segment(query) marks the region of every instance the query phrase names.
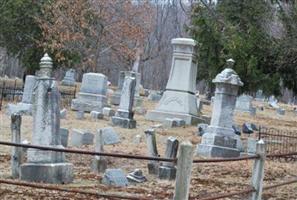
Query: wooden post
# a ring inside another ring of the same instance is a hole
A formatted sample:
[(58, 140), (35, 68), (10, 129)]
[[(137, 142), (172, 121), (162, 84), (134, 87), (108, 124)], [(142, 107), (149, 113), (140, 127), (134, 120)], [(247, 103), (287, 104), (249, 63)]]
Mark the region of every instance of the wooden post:
[(254, 163), (252, 177), (252, 185), (256, 191), (252, 193), (252, 195), (251, 200), (261, 200), (262, 194), (263, 185), (264, 173), (264, 165), (266, 156), (265, 145), (264, 141), (262, 140), (261, 140), (257, 143), (256, 148), (256, 154), (260, 156), (260, 158), (256, 159)]
[(184, 142), (180, 145), (179, 150), (177, 165), (177, 174), (175, 186), (174, 200), (187, 200), (189, 197), (189, 192), (191, 176), (194, 149), (192, 144), (189, 142)]
[[(19, 173), (19, 169), (21, 164), (22, 156), (22, 148), (20, 147), (12, 147), (11, 163), (12, 175), (13, 178), (18, 178), (20, 174)], [(21, 143), (21, 115), (19, 114), (15, 114), (15, 113), (11, 115), (11, 123), (12, 141), (14, 143)]]

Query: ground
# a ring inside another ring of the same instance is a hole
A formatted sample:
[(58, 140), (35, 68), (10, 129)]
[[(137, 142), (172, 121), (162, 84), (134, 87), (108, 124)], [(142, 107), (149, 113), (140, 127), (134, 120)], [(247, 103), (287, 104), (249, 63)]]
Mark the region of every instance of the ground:
[[(74, 188), (99, 192), (139, 195), (148, 197), (151, 199), (172, 199), (174, 188), (174, 182), (158, 180), (155, 176), (148, 175), (146, 166), (148, 161), (141, 161), (129, 159), (108, 158), (108, 168), (121, 168), (126, 172), (130, 172), (137, 168), (142, 169), (148, 180), (148, 182), (136, 185), (132, 185), (124, 188), (110, 187), (100, 184), (103, 174), (96, 174), (90, 171), (91, 156), (67, 154), (68, 161), (74, 164), (75, 176), (73, 184), (58, 186), (61, 188)], [(230, 192), (246, 188), (250, 185), (253, 161), (236, 161), (238, 162), (198, 164), (193, 164), (190, 194), (193, 200), (219, 193)], [(146, 155), (147, 151), (144, 134), (144, 130), (159, 122), (146, 121), (143, 115), (136, 114), (137, 128), (131, 130), (114, 127), (121, 137), (121, 143), (105, 147), (105, 152), (121, 153), (135, 155)], [(263, 126), (295, 131), (297, 127), (297, 115), (293, 112), (293, 107), (284, 105), (287, 110), (285, 116), (277, 116), (275, 110), (265, 106), (265, 111), (258, 111), (256, 116), (252, 117), (247, 114), (235, 113), (235, 121), (238, 125), (244, 122), (252, 122)], [(62, 192), (53, 192), (40, 189), (35, 189), (23, 187), (0, 184), (0, 199), (99, 199), (95, 197)], [(269, 185), (287, 180), (297, 175), (296, 163), (290, 162), (267, 161), (265, 167), (265, 185)], [(167, 136), (176, 136), (181, 141), (189, 140), (195, 143), (199, 143), (201, 138), (195, 135), (197, 131), (196, 126), (187, 126), (183, 128), (166, 129), (162, 128), (157, 128), (157, 139), (159, 154), (164, 155), (165, 144)], [(86, 113), (86, 120), (75, 120), (75, 113), (68, 108), (67, 119), (61, 119), (61, 127), (71, 129), (76, 128), (87, 129), (95, 133), (97, 129), (102, 127), (111, 126), (111, 121), (106, 119), (95, 122), (90, 119), (90, 115)], [(297, 199), (296, 188), (297, 184), (293, 184), (275, 189), (264, 191), (263, 200)], [(10, 147), (0, 146), (0, 178), (10, 179)], [(11, 136), (10, 131), (10, 120), (3, 109), (0, 115), (0, 140), (10, 141)], [(22, 119), (22, 140), (26, 139), (30, 141), (32, 130), (32, 117), (24, 116)], [(204, 105), (202, 112), (203, 115), (211, 116), (211, 106)], [(144, 100), (144, 107), (149, 110), (155, 108), (155, 103)], [(139, 144), (133, 144), (133, 138), (138, 134), (142, 135), (142, 142)], [(86, 150), (94, 150), (93, 144), (79, 148)], [(228, 198), (229, 199), (247, 199), (247, 196)], [(261, 106), (259, 102), (255, 106)]]

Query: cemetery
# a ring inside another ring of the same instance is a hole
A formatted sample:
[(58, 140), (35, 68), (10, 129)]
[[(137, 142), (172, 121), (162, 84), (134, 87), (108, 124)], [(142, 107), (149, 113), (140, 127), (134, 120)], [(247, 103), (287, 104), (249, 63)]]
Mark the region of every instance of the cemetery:
[[(164, 200), (212, 200), (216, 199), (253, 200), (297, 200), (297, 118), (295, 62), (289, 59), (295, 55), (288, 46), (288, 55), (282, 51), (283, 47), (275, 37), (275, 41), (264, 41), (266, 37), (257, 38), (260, 34), (252, 22), (266, 13), (266, 6), (281, 20), (275, 13), (295, 13), (284, 10), (289, 4), (279, 2), (278, 7), (261, 0), (256, 5), (252, 2), (220, 1), (174, 1), (164, 4), (136, 1), (116, 2), (75, 1), (71, 3), (61, 0), (55, 0), (56, 6), (51, 2), (28, 5), (40, 9), (42, 14), (34, 18), (41, 31), (42, 42), (35, 45), (36, 54), (27, 55), (25, 49), (19, 52), (19, 56), (9, 53), (14, 52), (7, 43), (4, 47), (7, 54), (0, 52), (0, 199), (37, 199), (103, 199)], [(248, 30), (231, 23), (235, 13), (251, 21), (245, 22)], [(15, 12), (19, 5), (29, 6), (20, 0), (19, 4), (8, 3), (0, 5)], [(18, 59), (22, 68), (12, 67), (10, 71), (6, 69), (9, 59)], [(0, 46), (9, 40), (8, 35), (0, 30)], [(237, 9), (246, 9), (250, 7), (258, 11), (250, 15)], [(271, 48), (258, 49), (269, 42), (275, 42)], [(185, 26), (178, 31), (172, 24)], [(292, 31), (284, 21), (282, 28)], [(172, 18), (176, 14), (175, 20), (168, 22), (167, 17)], [(6, 19), (0, 13), (0, 23)], [(152, 27), (161, 20), (160, 26)], [(255, 37), (257, 42), (251, 40), (250, 36)], [(282, 41), (289, 46), (291, 41)], [(154, 56), (161, 60), (155, 63)], [(159, 11), (166, 8), (169, 13)], [(155, 23), (151, 16), (157, 16)], [(236, 36), (238, 29), (243, 32)], [(262, 53), (263, 57), (255, 56)]]

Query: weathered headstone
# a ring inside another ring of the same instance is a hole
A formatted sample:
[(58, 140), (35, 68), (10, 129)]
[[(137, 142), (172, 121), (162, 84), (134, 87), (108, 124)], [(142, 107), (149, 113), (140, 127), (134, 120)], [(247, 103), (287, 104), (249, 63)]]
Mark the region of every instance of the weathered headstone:
[(175, 118), (166, 118), (164, 122), (164, 126), (168, 128), (181, 127), (185, 126), (185, 121), (183, 119)]
[[(107, 161), (105, 157), (101, 156), (95, 156), (94, 160), (93, 160), (91, 168), (92, 168), (92, 170), (98, 173), (104, 172), (106, 170), (107, 166)], [(96, 133), (95, 140), (95, 151), (98, 152), (104, 152), (104, 146), (103, 133), (100, 131)]]
[[(60, 95), (56, 83), (52, 77), (52, 60), (46, 53), (40, 63), (40, 71), (36, 86), (34, 90), (33, 119), (33, 125), (32, 144), (36, 145), (63, 148), (61, 144), (60, 125)], [(70, 183), (73, 179), (73, 165), (69, 163), (65, 162), (65, 158), (64, 153), (61, 152), (45, 151), (37, 149), (29, 149), (27, 154), (27, 163), (21, 165), (21, 180), (49, 183)]]
[(68, 70), (67, 70), (65, 75), (61, 83), (62, 85), (69, 86), (74, 86), (75, 84), (75, 75), (76, 73), (74, 69), (70, 69)]
[(255, 111), (253, 107), (252, 106), (252, 100), (253, 98), (251, 96), (243, 94), (244, 95), (239, 96), (236, 101), (236, 104), (235, 109), (238, 111), (243, 112), (254, 113)]
[(89, 131), (77, 129), (73, 129), (72, 132), (70, 139), (70, 144), (71, 146), (75, 146), (90, 145), (94, 143), (94, 134), (90, 133)]
[(108, 107), (104, 107), (102, 112), (104, 116), (109, 117), (111, 117), (115, 115), (115, 112), (112, 108)]
[(226, 62), (229, 68), (224, 69), (221, 73), (220, 72), (212, 82), (216, 84), (215, 96), (213, 106), (211, 122), (207, 129), (206, 133), (202, 137), (201, 143), (197, 148), (197, 154), (208, 157), (236, 157), (240, 155), (237, 146), (237, 139), (233, 129), (232, 130), (233, 118), (233, 114), (236, 102), (236, 99), (239, 86), (243, 85), (239, 77), (233, 69), (234, 60), (230, 59)]
[[(172, 162), (163, 162), (161, 166), (159, 168), (159, 178), (162, 179), (172, 180), (175, 179), (176, 175), (176, 168), (174, 163)], [(178, 148), (179, 143), (177, 139), (173, 137), (169, 137), (167, 140), (165, 155), (166, 158), (172, 158), (172, 159), (176, 158), (177, 154)]]
[(94, 120), (103, 119), (104, 117), (103, 113), (101, 112), (95, 111), (91, 111), (90, 115), (91, 113), (91, 118)]
[(263, 94), (263, 90), (258, 90), (256, 93), (256, 95), (255, 100), (258, 101), (264, 102), (265, 100), (265, 96)]
[(102, 132), (102, 134), (103, 140), (105, 145), (109, 145), (116, 144), (120, 142), (120, 138), (118, 134), (116, 133), (112, 127), (105, 127), (107, 128), (98, 129), (97, 132)]
[(146, 119), (154, 121), (159, 121), (163, 122), (167, 118), (174, 118), (176, 117), (184, 120), (188, 124), (196, 124), (199, 122), (203, 122), (204, 120), (198, 116), (197, 103), (195, 94), (196, 88), (196, 76), (197, 72), (196, 61), (194, 55), (194, 47), (196, 46), (196, 42), (192, 39), (186, 38), (177, 38), (172, 40), (173, 50), (173, 54), (171, 70), (165, 91), (155, 110), (149, 111), (146, 115)]
[(136, 128), (136, 121), (133, 119), (134, 113), (132, 110), (134, 101), (135, 83), (136, 85), (135, 78), (130, 77), (126, 76), (125, 79), (124, 84), (122, 89), (121, 100), (119, 107), (115, 115), (115, 116), (112, 117), (112, 121), (113, 125), (119, 126), (123, 128)]
[(118, 84), (118, 88), (113, 95), (112, 95), (110, 100), (111, 104), (115, 105), (119, 105), (121, 100), (121, 92), (124, 84), (125, 78), (126, 76), (135, 78), (136, 81), (134, 99), (134, 105), (137, 106), (141, 106), (143, 100), (142, 99), (140, 96), (140, 88), (141, 74), (136, 72), (130, 71), (120, 71), (119, 75)]
[(103, 107), (107, 106), (107, 99), (106, 95), (107, 91), (107, 79), (105, 75), (97, 73), (87, 73), (83, 75), (82, 84), (77, 99), (73, 99), (71, 103), (71, 109), (76, 110), (84, 110), (85, 112), (98, 111), (102, 111)]
[(123, 171), (120, 169), (106, 169), (102, 182), (104, 184), (114, 186), (118, 186), (122, 187), (124, 186), (128, 186), (129, 183), (127, 178)]
[[(22, 160), (22, 148), (20, 147), (12, 147), (11, 161), (11, 165), (12, 177), (15, 178), (19, 178), (20, 174), (20, 167)], [(11, 117), (11, 128), (12, 142), (15, 143), (20, 143), (21, 141), (21, 115), (17, 114), (12, 114)]]
[(136, 144), (140, 144), (142, 139), (141, 135), (137, 134), (139, 135), (136, 135), (133, 139), (133, 143)]
[(77, 111), (76, 112), (76, 119), (80, 120), (84, 119), (84, 111), (83, 110), (79, 110)]
[[(148, 150), (148, 155), (154, 157), (159, 157), (157, 149), (156, 140), (155, 130), (153, 129), (147, 129), (145, 132), (146, 138), (146, 142)], [(158, 174), (159, 166), (159, 162), (157, 161), (149, 161), (148, 164), (148, 170), (149, 174)]]
[(162, 96), (161, 92), (157, 91), (150, 91), (150, 95), (149, 93), (148, 98), (149, 100), (157, 102), (161, 100), (160, 99), (162, 98)]
[(276, 96), (270, 96), (268, 100), (268, 105), (273, 108), (278, 109), (279, 108), (278, 101), (275, 97)]
[(31, 75), (27, 75), (25, 81), (24, 89), (21, 102), (16, 104), (8, 104), (7, 107), (7, 114), (10, 115), (13, 113), (17, 113), (23, 115), (31, 115), (32, 113), (33, 94), (33, 90), (35, 86), (36, 82), (36, 76)]

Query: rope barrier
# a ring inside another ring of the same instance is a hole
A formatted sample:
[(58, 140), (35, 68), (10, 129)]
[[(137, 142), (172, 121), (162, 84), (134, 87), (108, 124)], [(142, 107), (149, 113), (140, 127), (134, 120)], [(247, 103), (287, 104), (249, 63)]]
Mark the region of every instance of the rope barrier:
[(82, 150), (75, 149), (61, 148), (51, 147), (35, 145), (25, 144), (14, 143), (10, 142), (0, 141), (0, 145), (14, 146), (19, 147), (30, 148), (42, 150), (47, 150), (51, 151), (62, 152), (71, 153), (88, 155), (99, 156), (104, 156), (121, 158), (125, 158), (143, 160), (149, 160), (160, 161), (171, 162), (175, 162), (178, 160), (176, 159), (167, 158), (155, 157), (146, 156), (134, 155), (120, 154), (112, 153), (98, 152)]
[(114, 194), (105, 194), (92, 191), (80, 190), (78, 189), (62, 188), (59, 186), (52, 186), (42, 184), (30, 183), (19, 181), (8, 180), (0, 179), (0, 183), (11, 185), (15, 185), (20, 186), (33, 188), (38, 189), (43, 189), (47, 190), (64, 192), (71, 193), (77, 193), (85, 195), (89, 195), (99, 197), (109, 198), (116, 199), (120, 199), (139, 200), (139, 199), (146, 200), (151, 200), (151, 198), (149, 198), (141, 196), (126, 196)]

